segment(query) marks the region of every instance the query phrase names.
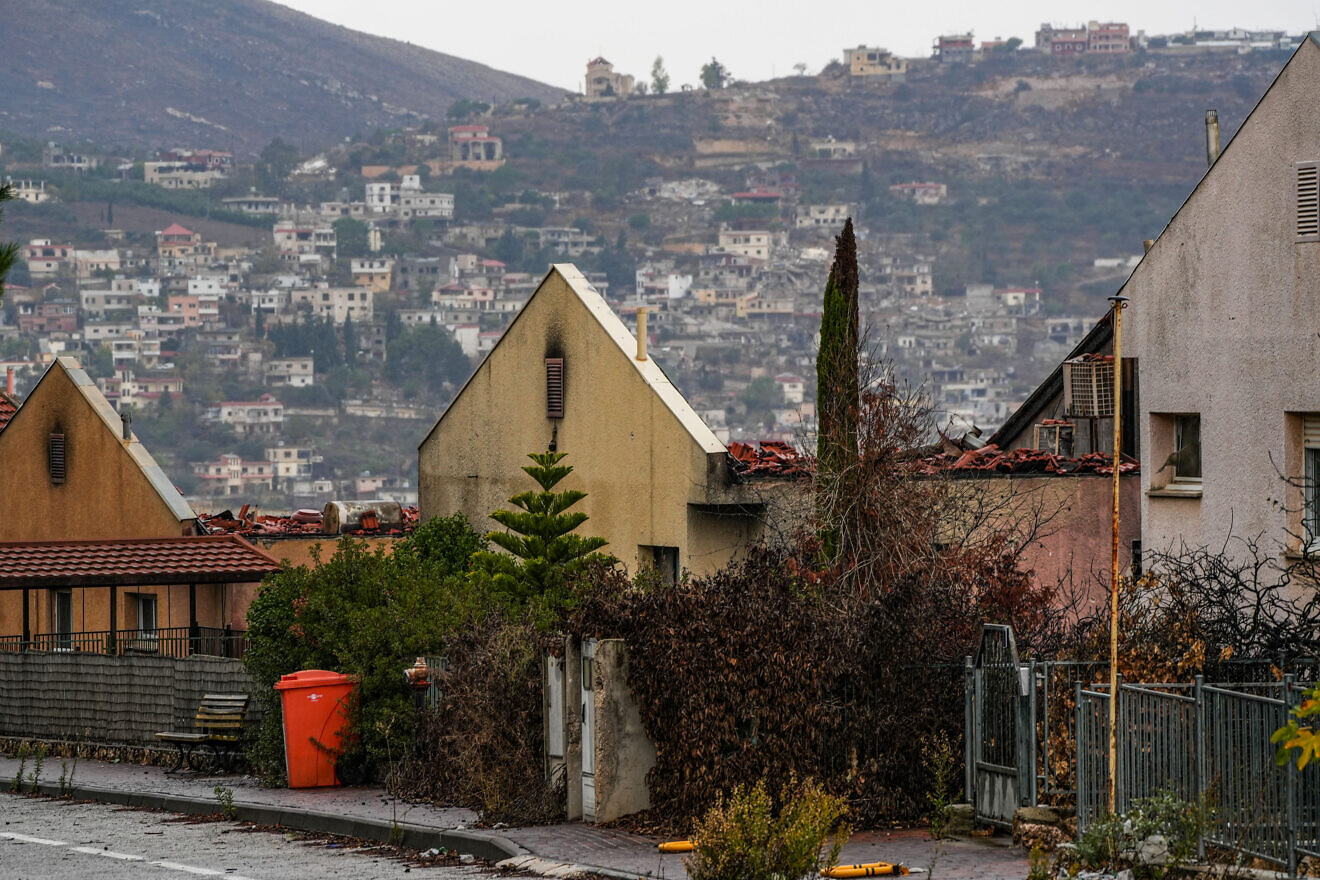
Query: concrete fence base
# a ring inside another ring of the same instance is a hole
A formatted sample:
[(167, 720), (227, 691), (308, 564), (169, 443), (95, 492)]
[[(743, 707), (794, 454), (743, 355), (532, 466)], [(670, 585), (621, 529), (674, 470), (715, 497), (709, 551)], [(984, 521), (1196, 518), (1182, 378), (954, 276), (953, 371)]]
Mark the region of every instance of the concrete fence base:
[[(203, 656), (176, 659), (146, 656), (117, 657), (72, 653), (0, 653), (0, 736), (54, 742), (159, 747), (154, 733), (170, 730), (191, 730), (198, 705), (204, 693), (250, 693), (253, 682), (238, 660)], [(249, 711), (249, 719), (255, 723), (254, 708)]]

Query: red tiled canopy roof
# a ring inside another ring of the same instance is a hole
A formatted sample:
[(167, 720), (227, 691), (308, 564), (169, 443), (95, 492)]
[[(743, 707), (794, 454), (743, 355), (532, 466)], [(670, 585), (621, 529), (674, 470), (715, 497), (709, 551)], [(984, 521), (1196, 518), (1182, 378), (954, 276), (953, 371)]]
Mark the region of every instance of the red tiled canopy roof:
[(235, 535), (106, 541), (0, 543), (0, 590), (30, 587), (51, 587), (138, 586), (210, 583), (241, 583), (258, 581), (281, 568), (275, 559)]

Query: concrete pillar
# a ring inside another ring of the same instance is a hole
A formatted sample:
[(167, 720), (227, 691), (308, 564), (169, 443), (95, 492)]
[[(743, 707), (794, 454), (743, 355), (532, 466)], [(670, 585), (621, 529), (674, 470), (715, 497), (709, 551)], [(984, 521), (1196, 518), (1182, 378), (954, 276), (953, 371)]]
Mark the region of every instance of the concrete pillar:
[(605, 823), (651, 807), (645, 776), (656, 763), (655, 748), (645, 733), (637, 706), (628, 684), (628, 657), (623, 639), (608, 639), (597, 642), (595, 661), (595, 751), (596, 823)]
[(564, 769), (566, 781), (566, 817), (569, 821), (580, 820), (583, 812), (581, 778), (582, 765), (580, 700), (581, 680), (581, 645), (579, 639), (567, 638), (565, 646), (564, 667), (565, 709), (563, 718), (564, 724)]

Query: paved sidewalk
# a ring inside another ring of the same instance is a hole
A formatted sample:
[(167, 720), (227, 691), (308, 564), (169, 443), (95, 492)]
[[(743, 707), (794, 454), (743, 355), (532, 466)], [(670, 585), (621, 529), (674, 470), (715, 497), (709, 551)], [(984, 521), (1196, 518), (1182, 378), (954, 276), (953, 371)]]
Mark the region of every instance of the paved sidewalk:
[[(262, 788), (252, 777), (232, 775), (165, 774), (162, 768), (81, 760), (73, 784), (77, 798), (192, 813), (220, 813), (215, 786), (231, 790), (238, 817), (256, 822), (371, 839), (388, 839), (396, 820), (407, 844), (422, 849), (440, 845), (497, 862), (504, 860), (533, 872), (561, 876), (585, 870), (616, 878), (650, 877), (659, 880), (681, 880), (686, 876), (681, 855), (660, 855), (655, 848), (658, 839), (576, 823), (540, 827), (476, 829), (473, 811), (409, 804), (392, 797), (382, 789), (367, 787), (290, 790)], [(928, 872), (937, 880), (1024, 880), (1028, 866), (1026, 854), (1002, 837), (933, 842), (924, 830), (856, 833), (845, 848), (842, 862), (896, 861)], [(61, 760), (47, 759), (40, 778), (42, 791), (57, 793)], [(16, 759), (0, 757), (0, 792), (7, 792), (20, 763)]]

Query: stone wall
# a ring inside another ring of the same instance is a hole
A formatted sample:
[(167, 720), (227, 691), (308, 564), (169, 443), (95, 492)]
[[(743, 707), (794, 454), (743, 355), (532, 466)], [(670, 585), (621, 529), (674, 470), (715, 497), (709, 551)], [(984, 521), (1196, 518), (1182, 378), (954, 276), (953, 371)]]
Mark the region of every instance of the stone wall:
[(117, 657), (70, 653), (0, 653), (0, 736), (62, 741), (84, 740), (101, 744), (156, 745), (155, 732), (192, 729), (197, 706), (205, 693), (249, 693), (253, 683), (238, 660), (213, 657), (170, 658), (125, 656)]

